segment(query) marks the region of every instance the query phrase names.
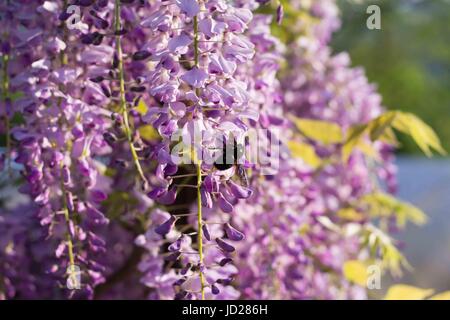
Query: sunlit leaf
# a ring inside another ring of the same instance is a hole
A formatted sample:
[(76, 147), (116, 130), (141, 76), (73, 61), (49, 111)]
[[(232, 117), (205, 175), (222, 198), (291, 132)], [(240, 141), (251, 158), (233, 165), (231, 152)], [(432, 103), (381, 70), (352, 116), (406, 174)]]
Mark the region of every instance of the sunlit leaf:
[(390, 145), (394, 147), (398, 147), (400, 144), (392, 128), (386, 128), (383, 133), (379, 136), (378, 140), (385, 143)]
[(321, 163), (321, 159), (317, 155), (315, 151), (314, 147), (308, 144), (294, 141), (288, 141), (287, 145), (293, 157), (300, 158), (304, 160), (307, 164), (314, 168), (315, 168), (319, 167)]
[(367, 267), (363, 262), (356, 260), (352, 260), (345, 262), (343, 266), (343, 273), (347, 280), (348, 280), (361, 286), (365, 287), (367, 282), (368, 273), (367, 272)]
[(342, 149), (342, 158), (344, 162), (347, 162), (351, 154), (354, 150), (361, 142), (364, 136), (368, 129), (368, 125), (359, 125), (350, 128), (347, 133), (346, 139)]
[(397, 284), (399, 285), (394, 285), (389, 288), (384, 299), (387, 300), (423, 300), (434, 293), (434, 289), (423, 289), (412, 286), (401, 284)]
[(378, 152), (373, 146), (373, 145), (364, 141), (360, 141), (360, 142), (357, 146), (358, 150), (359, 150), (368, 157), (374, 159), (378, 161), (382, 160), (381, 159)]
[(386, 112), (386, 113), (380, 116), (373, 120), (369, 123), (369, 129), (370, 139), (373, 141), (378, 140), (384, 133), (392, 124), (396, 116), (395, 112)]
[(395, 216), (397, 220), (397, 224), (402, 228), (408, 220), (418, 225), (422, 225), (427, 222), (427, 217), (423, 211), (409, 203), (399, 200), (388, 194), (381, 192), (374, 192), (376, 193), (368, 194), (361, 198), (361, 204), (367, 205), (369, 214), (373, 217), (386, 217)]
[(410, 113), (401, 112), (397, 111), (393, 125), (394, 128), (402, 132), (411, 136), (422, 151), (428, 156), (432, 156), (432, 148), (436, 151), (441, 154), (446, 154), (446, 152), (443, 148), (441, 144), (439, 139), (433, 129), (420, 119), (416, 116)]
[(347, 132), (346, 138), (342, 150), (342, 158), (345, 163), (356, 148), (362, 151), (367, 155), (372, 157), (376, 154), (367, 147), (371, 146), (365, 142), (367, 134), (371, 141), (382, 141), (394, 146), (398, 146), (398, 142), (393, 131), (395, 129), (410, 136), (424, 153), (428, 156), (432, 156), (432, 149), (441, 154), (446, 154), (437, 135), (430, 126), (429, 126), (416, 116), (412, 114), (399, 111), (390, 111), (383, 114), (364, 125), (357, 125), (350, 128)]
[(337, 213), (337, 217), (338, 216), (343, 219), (351, 221), (360, 221), (364, 219), (364, 215), (357, 211), (356, 209), (352, 208), (342, 208), (344, 209), (340, 209)]
[(428, 299), (433, 300), (450, 300), (450, 291), (446, 291), (435, 295)]
[(138, 130), (141, 137), (148, 141), (155, 140), (159, 139), (160, 135), (159, 134), (153, 126), (149, 125), (144, 125), (146, 126), (140, 126)]
[(303, 135), (312, 140), (326, 144), (332, 144), (341, 143), (343, 140), (343, 134), (340, 126), (335, 123), (325, 121), (297, 118), (294, 117), (293, 120), (297, 128)]
[(146, 104), (143, 100), (142, 98), (139, 102), (138, 106), (134, 109), (137, 111), (142, 115), (145, 115), (146, 114), (148, 110), (148, 106)]
[(381, 266), (388, 269), (392, 275), (397, 276), (402, 276), (402, 266), (408, 269), (412, 269), (411, 268), (408, 262), (398, 249), (396, 248), (391, 239), (388, 235), (378, 228), (371, 224), (369, 224), (364, 227), (363, 232), (363, 246), (368, 246), (369, 249), (373, 258), (377, 260), (377, 255), (379, 255), (381, 259)]

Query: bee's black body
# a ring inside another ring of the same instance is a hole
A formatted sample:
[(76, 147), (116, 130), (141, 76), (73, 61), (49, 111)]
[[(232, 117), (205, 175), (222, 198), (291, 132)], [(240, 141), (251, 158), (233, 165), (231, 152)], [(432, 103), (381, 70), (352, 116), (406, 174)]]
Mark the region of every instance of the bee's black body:
[[(214, 167), (218, 170), (222, 171), (227, 170), (236, 165), (237, 169), (236, 172), (240, 179), (247, 185), (248, 185), (246, 173), (244, 167), (237, 161), (243, 156), (244, 152), (244, 147), (242, 144), (238, 144), (234, 138), (232, 143), (227, 143), (224, 141), (223, 145), (223, 149), (221, 153), (214, 163)], [(231, 159), (227, 159), (227, 154), (233, 154)]]

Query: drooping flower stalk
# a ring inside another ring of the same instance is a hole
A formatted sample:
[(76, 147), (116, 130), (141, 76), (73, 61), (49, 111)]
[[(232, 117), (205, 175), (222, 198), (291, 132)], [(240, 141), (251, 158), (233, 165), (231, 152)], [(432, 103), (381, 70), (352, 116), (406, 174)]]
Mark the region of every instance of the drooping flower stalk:
[(66, 234), (67, 247), (69, 259), (69, 269), (67, 270), (73, 270), (73, 269), (75, 265), (75, 258), (73, 244), (73, 240), (71, 232), (71, 224), (73, 223), (70, 217), (70, 212), (67, 203), (67, 191), (65, 187), (65, 183), (63, 177), (64, 164), (62, 162), (61, 164), (61, 180), (62, 202), (62, 209), (67, 227)]
[(200, 264), (199, 272), (201, 288), (201, 299), (205, 301), (205, 283), (204, 274), (202, 268), (204, 263), (203, 248), (203, 222), (202, 209), (203, 205), (201, 199), (202, 174), (201, 171), (201, 161), (197, 159), (197, 165), (196, 163), (197, 171), (197, 234), (197, 242), (199, 258), (199, 266)]
[[(73, 272), (75, 265), (75, 260), (73, 240), (71, 226), (73, 222), (70, 216), (70, 211), (68, 206), (67, 201), (68, 192), (65, 185), (67, 182), (65, 176), (67, 175), (64, 161), (61, 161), (60, 168), (60, 177), (61, 193), (62, 209), (64, 217), (66, 224), (66, 234), (67, 248), (69, 259), (69, 263), (68, 272)], [(59, 54), (59, 58), (61, 66), (61, 68), (68, 64), (68, 59), (65, 50), (61, 50)], [(67, 119), (64, 114), (64, 112), (61, 108), (62, 100), (61, 98), (57, 100), (57, 104), (61, 111), (60, 115), (60, 119), (64, 119), (63, 120), (69, 130), (69, 123)], [(62, 22), (63, 34), (63, 41), (67, 43), (67, 38), (64, 25)], [(62, 91), (64, 91), (64, 85), (60, 83), (59, 88)], [(67, 4), (67, 1), (63, 0), (63, 4), (64, 8)], [(70, 152), (71, 146), (67, 147), (67, 143), (65, 147), (70, 150), (67, 150)], [(69, 277), (73, 276), (70, 273), (68, 276)]]
[[(8, 108), (10, 107), (11, 103), (9, 95), (10, 95), (9, 77), (8, 72), (9, 56), (9, 52), (3, 52), (2, 63), (2, 92), (3, 96), (2, 98), (5, 109), (4, 111), (5, 131), (6, 143), (5, 158), (4, 160), (6, 169), (11, 178), (12, 175), (11, 160), (11, 146), (10, 121), (9, 112)], [(6, 44), (8, 47), (5, 51), (9, 51), (9, 45), (8, 41), (6, 39)]]
[(116, 51), (118, 63), (118, 67), (119, 93), (119, 107), (122, 114), (125, 133), (127, 139), (134, 164), (139, 175), (142, 180), (142, 186), (145, 191), (147, 184), (147, 179), (141, 166), (139, 159), (133, 140), (133, 134), (132, 130), (130, 126), (129, 116), (129, 112), (127, 107), (125, 93), (125, 79), (122, 48), (121, 41), (121, 33), (122, 29), (121, 18), (121, 0), (115, 0), (114, 15), (114, 26)]
[[(197, 242), (199, 258), (199, 266), (200, 264), (199, 272), (201, 291), (201, 299), (205, 301), (205, 282), (203, 270), (202, 270), (204, 262), (203, 251), (203, 222), (202, 209), (203, 205), (201, 199), (202, 173), (201, 166), (201, 162), (194, 151), (194, 157), (196, 166), (197, 176), (197, 233)], [(194, 47), (194, 64), (196, 68), (198, 68), (199, 62), (199, 50), (198, 43), (199, 45), (198, 24), (198, 17), (196, 14), (193, 19), (193, 25), (194, 39), (193, 43)], [(200, 88), (196, 88), (196, 94), (200, 97)]]

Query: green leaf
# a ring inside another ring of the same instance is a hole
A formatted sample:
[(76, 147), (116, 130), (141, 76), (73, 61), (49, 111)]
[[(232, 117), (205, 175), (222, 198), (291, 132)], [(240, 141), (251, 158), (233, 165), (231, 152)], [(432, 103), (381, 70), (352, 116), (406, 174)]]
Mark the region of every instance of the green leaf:
[(398, 284), (390, 287), (384, 299), (387, 300), (423, 300), (434, 293), (434, 289), (423, 289), (403, 284)]
[(343, 134), (340, 126), (335, 123), (326, 121), (306, 119), (293, 117), (293, 121), (299, 131), (306, 137), (312, 140), (325, 144), (335, 144), (343, 142)]
[(376, 192), (363, 196), (360, 200), (361, 204), (367, 206), (369, 214), (373, 217), (389, 217), (393, 215), (397, 218), (397, 223), (400, 227), (404, 227), (407, 221), (410, 221), (415, 224), (422, 225), (426, 223), (427, 217), (423, 211), (409, 203), (401, 201), (390, 195), (382, 192)]
[(15, 92), (11, 93), (10, 92), (9, 97), (13, 102), (23, 97), (24, 95), (22, 91), (19, 91)]
[(321, 160), (317, 155), (314, 147), (308, 144), (294, 141), (289, 141), (288, 140), (287, 145), (293, 157), (300, 158), (313, 168), (315, 169), (320, 166), (322, 161)]
[(138, 204), (138, 200), (128, 194), (130, 193), (119, 191), (115, 191), (110, 194), (108, 198), (104, 201), (103, 205), (106, 209), (106, 214), (108, 218), (114, 220), (119, 218), (122, 213), (129, 211), (133, 208)]

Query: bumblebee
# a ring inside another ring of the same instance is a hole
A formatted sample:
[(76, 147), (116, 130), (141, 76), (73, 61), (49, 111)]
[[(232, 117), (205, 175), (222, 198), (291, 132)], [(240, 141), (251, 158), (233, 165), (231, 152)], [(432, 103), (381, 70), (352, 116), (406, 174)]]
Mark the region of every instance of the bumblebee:
[(245, 168), (242, 164), (238, 163), (241, 158), (244, 154), (244, 145), (238, 143), (236, 139), (232, 139), (232, 142), (227, 143), (224, 138), (223, 143), (223, 147), (219, 155), (214, 162), (214, 166), (217, 170), (222, 171), (227, 170), (235, 166), (236, 168), (236, 174), (244, 185), (248, 187), (249, 183)]

